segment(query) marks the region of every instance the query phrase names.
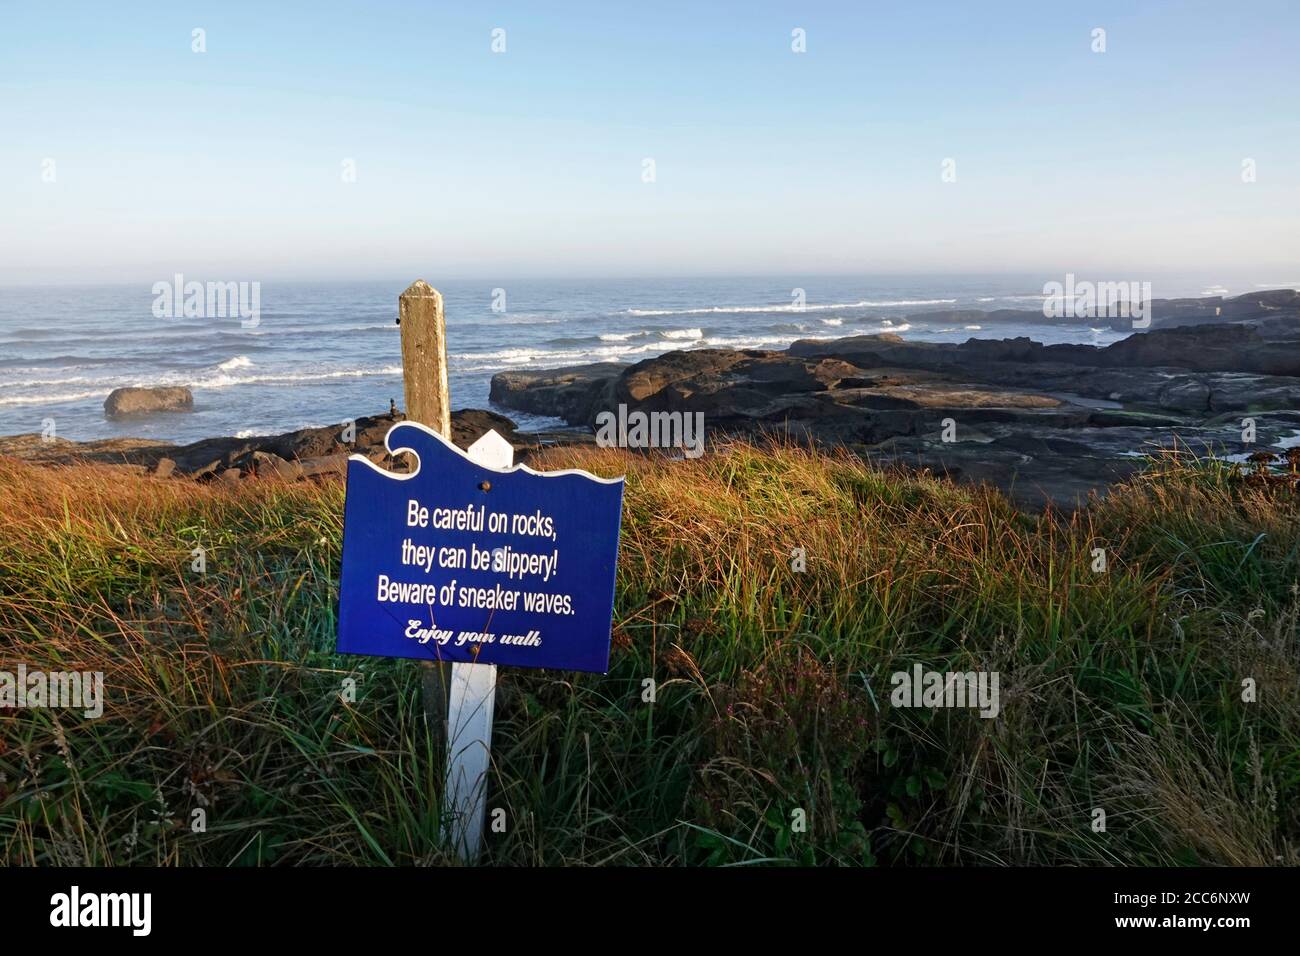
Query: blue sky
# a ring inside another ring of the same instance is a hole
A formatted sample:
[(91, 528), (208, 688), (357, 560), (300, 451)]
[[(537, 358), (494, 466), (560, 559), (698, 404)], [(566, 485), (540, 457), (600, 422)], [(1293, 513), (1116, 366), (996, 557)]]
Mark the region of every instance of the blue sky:
[[(175, 273), (222, 279), (946, 272), (1209, 273), (1291, 281), (1300, 267), (1300, 5), (1285, 2), (1061, 3), (245, 3), (0, 3), (0, 282), (149, 281)], [(806, 30), (807, 53), (791, 52), (792, 29)], [(505, 29), (506, 53), (491, 52), (491, 30)], [(1093, 28), (1106, 29), (1106, 53), (1091, 51)], [(192, 29), (206, 30), (206, 53), (192, 53)], [(956, 182), (941, 181), (943, 159), (955, 159)], [(1255, 160), (1256, 182), (1241, 182), (1245, 158)], [(643, 159), (655, 160), (655, 183), (642, 182)], [(343, 161), (355, 161), (356, 182), (342, 182)]]

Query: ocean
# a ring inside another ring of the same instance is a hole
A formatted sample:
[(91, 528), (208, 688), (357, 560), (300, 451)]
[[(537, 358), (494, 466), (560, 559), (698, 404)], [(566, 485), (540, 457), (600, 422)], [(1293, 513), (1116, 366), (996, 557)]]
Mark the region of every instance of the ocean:
[[(237, 317), (157, 318), (152, 285), (0, 288), (0, 435), (39, 431), (52, 419), (57, 437), (80, 440), (128, 436), (187, 442), (214, 436), (271, 434), (388, 411), (390, 398), (403, 405), (397, 299), (408, 281), (261, 283), (259, 323), (246, 329)], [(708, 347), (782, 348), (799, 338), (829, 338), (886, 331), (921, 340), (947, 341), (1027, 335), (1039, 341), (1109, 344), (1124, 334), (1087, 325), (954, 323), (923, 315), (953, 309), (1041, 309), (1043, 278), (900, 277), (463, 281), (440, 282), (426, 276), (445, 298), (452, 407), (487, 407), (491, 375), (504, 369), (545, 368), (601, 361), (635, 362), (673, 349)], [(111, 421), (103, 415), (103, 401), (114, 387), (184, 385), (193, 389), (194, 411)], [(1194, 282), (1154, 289), (1155, 296), (1194, 295), (1219, 291)], [(553, 427), (560, 423), (499, 408), (526, 428)], [(795, 289), (804, 289), (804, 305), (795, 302)]]

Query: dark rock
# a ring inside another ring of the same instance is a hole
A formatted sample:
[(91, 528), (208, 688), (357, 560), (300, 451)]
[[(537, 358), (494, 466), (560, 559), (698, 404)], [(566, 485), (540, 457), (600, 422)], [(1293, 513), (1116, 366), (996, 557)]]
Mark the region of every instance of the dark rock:
[(190, 477), (199, 480), (204, 480), (215, 478), (222, 463), (220, 459), (215, 459), (205, 464), (194, 469), (189, 472)]
[(462, 448), (467, 448), (490, 430), (494, 430), (513, 445), (520, 446), (528, 444), (530, 440), (519, 435), (516, 424), (507, 417), (491, 411), (476, 409), (463, 409), (453, 411), (451, 415), (453, 443)]
[(267, 460), (260, 464), (253, 473), (259, 478), (291, 481), (302, 477), (302, 465), (296, 461), (287, 461), (276, 456), (270, 456), (275, 460)]
[(235, 460), (234, 466), (239, 468), (247, 475), (253, 475), (259, 477), (275, 477), (281, 475), (281, 470), (290, 463), (274, 453), (255, 450)]
[(112, 418), (160, 412), (191, 411), (193, 404), (193, 398), (189, 389), (182, 387), (126, 387), (113, 390), (104, 402), (105, 416)]
[[(1150, 329), (1239, 321), (1262, 322), (1279, 314), (1300, 312), (1300, 293), (1290, 288), (1249, 293), (1230, 298), (1206, 297), (1179, 299), (1153, 299), (1149, 311)], [(1095, 311), (1083, 316), (1047, 317), (1041, 309), (1029, 310), (1004, 309), (990, 311), (937, 309), (907, 315), (906, 321), (956, 325), (976, 323), (1018, 324), (1078, 326), (1083, 325), (1101, 325), (1125, 332), (1134, 331), (1132, 317), (1110, 318)]]
[(317, 477), (332, 474), (346, 475), (348, 455), (344, 454), (338, 454), (303, 460), (296, 463), (301, 470), (301, 477)]
[[(305, 429), (278, 435), (243, 438), (211, 438), (183, 446), (159, 445), (123, 454), (118, 458), (141, 459), (151, 463), (164, 454), (175, 461), (178, 469), (194, 477), (202, 476), (221, 468), (236, 468), (245, 472), (291, 478), (303, 476), (301, 470), (289, 467), (298, 461), (361, 454), (382, 461), (388, 457), (384, 440), (389, 429), (404, 417), (386, 416), (359, 417), (352, 423)], [(520, 448), (534, 447), (537, 442), (533, 436), (521, 436), (511, 419), (493, 412), (471, 409), (452, 412), (453, 441), (464, 448), (491, 427)]]
[[(142, 439), (115, 439), (92, 442), (44, 441), (38, 433), (0, 438), (0, 453), (29, 461), (51, 463), (89, 462), (123, 466), (161, 476), (176, 473), (202, 481), (219, 480), (233, 482), (243, 475), (289, 480), (345, 474), (348, 457), (359, 453), (382, 467), (403, 473), (410, 468), (405, 456), (391, 457), (383, 441), (389, 429), (404, 418), (400, 415), (357, 418), (354, 422), (263, 437), (207, 439), (184, 446)], [(462, 409), (451, 412), (453, 442), (464, 449), (492, 428), (513, 444), (521, 461), (539, 448), (568, 443), (590, 444), (595, 440), (589, 432), (546, 432), (522, 434), (510, 418), (488, 410)]]
[(1097, 365), (1131, 367), (1173, 367), (1201, 371), (1233, 371), (1292, 376), (1300, 375), (1300, 349), (1296, 349), (1297, 341), (1293, 340), (1290, 349), (1278, 347), (1274, 340), (1264, 336), (1255, 326), (1240, 324), (1215, 324), (1165, 329), (1132, 335), (1099, 351)]
[(1158, 403), (1161, 408), (1187, 412), (1193, 414), (1203, 414), (1209, 412), (1211, 391), (1208, 385), (1203, 381), (1190, 377), (1182, 380), (1171, 382), (1163, 386), (1158, 394)]
[(503, 406), (537, 414), (558, 417), (570, 422), (587, 422), (593, 418), (592, 407), (599, 400), (604, 389), (628, 367), (619, 363), (602, 363), (543, 371), (512, 370), (494, 375), (491, 382), (490, 401)]

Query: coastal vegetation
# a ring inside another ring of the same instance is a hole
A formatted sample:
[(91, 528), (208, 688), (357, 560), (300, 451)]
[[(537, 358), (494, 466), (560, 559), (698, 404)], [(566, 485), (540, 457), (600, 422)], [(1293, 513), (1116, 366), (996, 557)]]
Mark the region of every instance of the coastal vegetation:
[[(688, 460), (579, 446), (543, 450), (530, 464), (627, 476), (610, 673), (501, 670), (487, 805), (505, 825), (487, 836), (486, 864), (1048, 864), (1296, 864), (1300, 858), (1300, 509), (1293, 480), (1251, 481), (1239, 468), (1163, 455), (1080, 511), (1024, 513), (995, 489), (962, 487), (923, 472), (882, 471), (848, 454), (731, 442)], [(440, 842), (441, 759), (422, 722), (419, 667), (413, 662), (334, 654), (344, 488), (341, 478), (177, 481), (97, 464), (49, 466), (0, 458), (0, 667), (104, 673), (104, 716), (47, 708), (0, 710), (0, 863), (122, 865), (436, 864), (452, 860)], [(999, 673), (1000, 706), (992, 719), (973, 708), (906, 708), (891, 702), (891, 675), (914, 669)]]

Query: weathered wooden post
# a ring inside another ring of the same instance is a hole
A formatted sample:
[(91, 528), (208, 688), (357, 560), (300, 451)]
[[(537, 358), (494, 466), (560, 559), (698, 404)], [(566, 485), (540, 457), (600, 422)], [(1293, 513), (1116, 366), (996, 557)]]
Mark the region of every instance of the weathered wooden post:
[(399, 317), (404, 380), (404, 392), (407, 418), (425, 424), (450, 440), (450, 405), (447, 366), (445, 317), (442, 296), (423, 280), (415, 280), (399, 298)]
[[(451, 441), (450, 402), (447, 369), (445, 316), (441, 294), (420, 278), (413, 282), (399, 297), (399, 318), (406, 418), (428, 426)], [(437, 748), (446, 743), (449, 676), (447, 664), (422, 660), (422, 701), (427, 728)]]

